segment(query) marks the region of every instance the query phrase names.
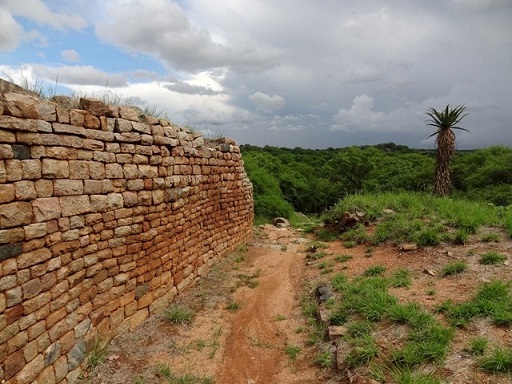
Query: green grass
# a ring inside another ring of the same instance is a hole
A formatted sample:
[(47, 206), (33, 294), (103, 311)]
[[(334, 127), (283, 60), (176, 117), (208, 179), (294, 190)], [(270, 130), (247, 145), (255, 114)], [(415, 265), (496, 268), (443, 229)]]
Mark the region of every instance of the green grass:
[(333, 356), (329, 348), (328, 347), (324, 347), (316, 356), (314, 360), (314, 363), (319, 366), (323, 368), (327, 368), (331, 366), (333, 362)]
[(240, 307), (240, 303), (237, 301), (229, 301), (226, 306), (226, 309), (232, 312), (233, 312), (237, 311)]
[(441, 384), (441, 381), (431, 374), (427, 374), (416, 372), (406, 367), (395, 369), (391, 372), (391, 375), (397, 384)]
[(192, 321), (193, 313), (187, 308), (180, 306), (176, 306), (168, 309), (164, 312), (164, 318), (168, 321), (175, 324), (188, 324)]
[(411, 271), (407, 269), (403, 268), (398, 268), (398, 269), (394, 271), (390, 280), (390, 285), (393, 287), (408, 287), (410, 286), (412, 282), (411, 275)]
[(290, 360), (295, 361), (296, 361), (297, 357), (301, 351), (302, 350), (301, 347), (300, 347), (296, 345), (287, 345), (284, 351)]
[(108, 341), (103, 341), (100, 337), (96, 337), (91, 349), (86, 353), (85, 361), (87, 370), (92, 370), (101, 363), (105, 360), (108, 353), (108, 348), (109, 344)]
[[(374, 234), (370, 236), (362, 224), (350, 229), (342, 235), (342, 239), (352, 245), (361, 244), (368, 244), (375, 245), (386, 242), (397, 244), (408, 242), (413, 242), (420, 246), (435, 246), (444, 241), (453, 241), (458, 244), (466, 244), (469, 235), (477, 233), (480, 228), (485, 226), (502, 227), (512, 238), (512, 210), (472, 201), (458, 198), (440, 198), (424, 193), (387, 193), (350, 195), (345, 197), (321, 218), (326, 224), (342, 220), (345, 212), (353, 212), (360, 211), (365, 213), (365, 218), (376, 223)], [(454, 236), (447, 235), (447, 231), (450, 227), (456, 231)], [(385, 208), (392, 209), (394, 213), (390, 214), (382, 213)], [(488, 235), (487, 239), (495, 242), (496, 236)]]
[(342, 255), (337, 256), (333, 259), (337, 262), (341, 262), (340, 263), (346, 262), (352, 259), (353, 257), (353, 256), (346, 254), (344, 254)]
[[(428, 363), (438, 364), (444, 360), (454, 335), (454, 329), (443, 325), (435, 316), (424, 309), (416, 302), (400, 303), (397, 298), (389, 293), (388, 289), (393, 286), (407, 286), (410, 282), (410, 270), (400, 268), (394, 271), (389, 278), (382, 275), (385, 270), (382, 266), (375, 266), (368, 269), (359, 276), (351, 278), (340, 272), (332, 278), (331, 284), (339, 297), (331, 313), (330, 322), (333, 326), (343, 324), (348, 330), (344, 337), (350, 347), (346, 359), (349, 366), (353, 368), (361, 366), (371, 366), (375, 368), (375, 372), (379, 371), (378, 365), (385, 366), (390, 363), (401, 372), (409, 372), (411, 377), (417, 377), (414, 369)], [(401, 337), (400, 347), (384, 346), (376, 342), (373, 333), (378, 331), (378, 324), (385, 324), (386, 328), (395, 325), (405, 326), (405, 332)], [(424, 381), (436, 378), (430, 376), (425, 376)], [(386, 356), (382, 361), (382, 353)]]
[(353, 368), (369, 364), (373, 358), (377, 356), (379, 351), (376, 343), (373, 337), (369, 334), (366, 334), (359, 337), (350, 339), (350, 343), (352, 348), (347, 357), (346, 356), (346, 361), (349, 367)]
[(480, 264), (489, 265), (493, 265), (501, 263), (503, 263), (507, 258), (506, 256), (496, 253), (498, 252), (491, 251), (481, 255), (480, 260), (479, 259)]
[(356, 244), (367, 244), (369, 241), (369, 235), (367, 234), (366, 227), (362, 224), (357, 224), (357, 225), (349, 229), (344, 233), (342, 234), (341, 239), (346, 242), (351, 241), (355, 243)]
[(480, 239), (481, 241), (486, 243), (495, 242), (497, 243), (500, 242), (500, 238), (499, 234), (495, 233), (487, 233), (489, 234), (482, 235)]
[(380, 276), (385, 272), (386, 268), (387, 267), (381, 266), (372, 266), (363, 272), (363, 276)]
[(471, 320), (477, 317), (490, 317), (495, 324), (499, 326), (508, 326), (512, 325), (512, 292), (511, 283), (506, 283), (499, 280), (494, 280), (488, 283), (484, 283), (479, 289), (476, 295), (468, 301), (456, 304), (445, 302), (440, 306), (439, 311), (445, 314), (452, 325), (457, 326), (464, 326)]
[(469, 346), (465, 349), (474, 356), (480, 356), (484, 354), (487, 348), (488, 344), (488, 340), (484, 337), (479, 336), (474, 338), (469, 341)]
[(208, 377), (198, 376), (194, 374), (187, 373), (182, 375), (178, 375), (174, 374), (169, 366), (164, 364), (159, 364), (157, 367), (160, 376), (164, 379), (166, 383), (171, 384), (214, 384), (214, 377)]
[(344, 241), (343, 244), (345, 247), (346, 248), (351, 249), (349, 248), (354, 248), (356, 246), (356, 242), (351, 240), (346, 240), (348, 241)]
[(453, 241), (453, 243), (461, 245), (465, 245), (469, 237), (469, 233), (465, 230), (464, 229), (460, 229), (458, 230), (457, 230), (452, 241)]
[(450, 276), (459, 274), (463, 272), (467, 269), (467, 263), (463, 261), (457, 261), (446, 265), (442, 268), (441, 275), (444, 276)]
[(498, 347), (493, 350), (490, 354), (481, 358), (478, 362), (479, 368), (487, 372), (495, 374), (496, 373), (512, 373), (512, 348), (504, 348)]

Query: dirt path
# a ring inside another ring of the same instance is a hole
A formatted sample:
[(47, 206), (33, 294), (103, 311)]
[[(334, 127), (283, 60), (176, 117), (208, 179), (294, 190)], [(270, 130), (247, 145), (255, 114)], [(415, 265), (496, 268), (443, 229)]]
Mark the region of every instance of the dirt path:
[[(151, 317), (135, 332), (121, 335), (110, 343), (105, 362), (96, 367), (83, 384), (287, 384), (340, 383), (341, 374), (330, 368), (320, 368), (314, 364), (319, 352), (318, 340), (310, 343), (313, 329), (301, 311), (301, 294), (310, 293), (317, 285), (328, 283), (336, 273), (343, 273), (355, 278), (374, 266), (384, 268), (388, 276), (399, 268), (406, 268), (412, 276), (411, 286), (389, 289), (402, 302), (415, 302), (435, 313), (434, 308), (447, 300), (456, 303), (470, 300), (480, 285), (495, 279), (509, 282), (512, 275), (512, 241), (504, 234), (492, 229), (487, 229), (500, 235), (498, 242), (481, 242), (483, 231), (469, 239), (465, 245), (444, 244), (438, 247), (428, 247), (405, 252), (392, 245), (373, 247), (362, 245), (347, 248), (342, 242), (323, 243), (321, 249), (307, 257), (306, 250), (312, 244), (297, 231), (265, 225), (256, 229), (252, 243), (219, 262), (210, 272), (173, 302), (171, 308), (188, 308), (193, 314), (193, 320), (186, 324), (173, 324), (160, 315)], [(487, 318), (473, 320), (467, 327), (458, 328), (442, 371), (445, 382), (456, 384), (510, 384), (510, 375), (489, 375), (476, 368), (476, 357), (466, 351), (471, 339), (484, 336), (492, 347), (499, 345), (509, 349), (512, 345), (512, 330), (508, 327), (496, 327)], [(491, 251), (504, 255), (507, 260), (495, 265), (482, 265), (479, 257)], [(466, 263), (466, 272), (453, 276), (443, 276), (441, 270), (456, 261)], [(389, 329), (376, 333), (383, 345), (394, 345), (395, 340), (383, 341)]]
[[(218, 265), (194, 287), (177, 299), (175, 306), (185, 305), (194, 311), (194, 321), (188, 325), (171, 324), (161, 316), (152, 317), (136, 332), (119, 336), (111, 344), (106, 362), (96, 368), (89, 382), (97, 384), (131, 383), (144, 384), (174, 382), (169, 378), (188, 377), (197, 381), (185, 381), (192, 383), (262, 384), (281, 383), (305, 384), (319, 382), (322, 372), (312, 364), (305, 342), (306, 335), (302, 331), (307, 327), (301, 314), (300, 295), (304, 288), (305, 256), (306, 240), (297, 231), (268, 225), (257, 230), (251, 246), (238, 252)], [(295, 359), (287, 352), (287, 347), (298, 352)]]

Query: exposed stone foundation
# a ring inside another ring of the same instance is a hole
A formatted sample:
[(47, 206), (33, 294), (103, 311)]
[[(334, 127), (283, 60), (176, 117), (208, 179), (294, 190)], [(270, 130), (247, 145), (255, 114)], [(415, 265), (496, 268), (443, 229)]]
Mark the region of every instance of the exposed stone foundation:
[(239, 149), (234, 141), (225, 139), (207, 145), (202, 136), (153, 117), (140, 117), (138, 111), (127, 107), (113, 107), (96, 100), (81, 99), (79, 109), (63, 109), (59, 104), (20, 93), (4, 84), (1, 89), (10, 91), (0, 95), (0, 382), (21, 384), (36, 383), (74, 383), (81, 373), (80, 364), (98, 337), (105, 339), (136, 328), (151, 314), (163, 310), (178, 293), (193, 283), (217, 261), (248, 240), (252, 232), (253, 208), (252, 187), (245, 173)]

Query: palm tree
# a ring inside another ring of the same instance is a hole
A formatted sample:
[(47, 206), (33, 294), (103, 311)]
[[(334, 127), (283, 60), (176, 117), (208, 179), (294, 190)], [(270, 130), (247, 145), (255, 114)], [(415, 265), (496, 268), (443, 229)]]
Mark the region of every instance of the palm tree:
[(453, 109), (448, 104), (445, 109), (438, 112), (435, 108), (429, 108), (426, 113), (431, 118), (427, 120), (429, 126), (434, 126), (436, 130), (430, 137), (437, 135), (436, 140), (437, 153), (436, 154), (436, 164), (434, 182), (434, 193), (440, 196), (445, 196), (450, 193), (451, 185), (451, 180), (450, 165), (451, 159), (455, 150), (455, 136), (453, 129), (463, 130), (469, 132), (471, 132), (464, 128), (456, 126), (467, 114), (465, 105), (459, 105)]

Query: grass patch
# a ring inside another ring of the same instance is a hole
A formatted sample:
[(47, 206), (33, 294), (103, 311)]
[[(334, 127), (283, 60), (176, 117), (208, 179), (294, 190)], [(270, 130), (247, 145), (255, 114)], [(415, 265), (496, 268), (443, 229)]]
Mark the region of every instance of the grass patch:
[(510, 283), (505, 283), (499, 280), (494, 280), (482, 285), (477, 293), (471, 300), (457, 304), (446, 302), (441, 305), (438, 310), (446, 315), (451, 324), (455, 326), (464, 326), (472, 319), (479, 317), (490, 317), (497, 326), (508, 326), (512, 325), (512, 291)]
[(108, 353), (108, 345), (109, 345), (108, 341), (103, 341), (100, 337), (96, 337), (94, 343), (92, 347), (86, 354), (85, 361), (87, 370), (92, 370), (101, 363), (105, 360)]
[(316, 356), (314, 360), (314, 363), (319, 366), (323, 368), (327, 368), (332, 366), (333, 360), (333, 356), (329, 348), (330, 347), (324, 347)]
[(381, 266), (372, 266), (363, 272), (363, 276), (380, 276), (385, 272), (386, 268), (387, 267)]
[(461, 245), (465, 245), (469, 237), (469, 233), (465, 230), (461, 229), (463, 230), (457, 230), (453, 238), (453, 243)]
[(491, 251), (481, 255), (480, 260), (479, 259), (480, 264), (489, 265), (493, 265), (497, 264), (502, 263), (507, 259), (507, 257), (496, 252)]
[[(502, 227), (512, 238), (512, 210), (483, 203), (457, 198), (439, 198), (426, 193), (404, 193), (387, 193), (348, 195), (341, 200), (323, 216), (322, 220), (327, 224), (341, 222), (345, 212), (363, 212), (366, 219), (376, 223), (373, 235), (369, 235), (364, 226), (360, 225), (350, 229), (342, 235), (342, 239), (357, 244), (370, 244), (375, 245), (386, 242), (396, 244), (413, 242), (420, 246), (435, 246), (444, 241), (453, 241), (458, 244), (466, 244), (469, 235), (477, 233), (481, 227)], [(454, 237), (447, 235), (449, 227), (456, 230)], [(486, 235), (486, 239), (493, 241), (497, 240), (497, 235)], [(393, 213), (383, 213), (384, 209), (391, 209)]]
[(467, 269), (467, 263), (463, 261), (457, 261), (446, 265), (442, 268), (441, 275), (444, 276), (450, 276), (459, 274), (463, 272)]
[(495, 374), (496, 373), (512, 373), (512, 348), (502, 348), (498, 347), (493, 350), (488, 356), (485, 356), (478, 361), (479, 368), (487, 372)]
[(390, 285), (393, 287), (408, 287), (412, 284), (411, 272), (410, 270), (403, 268), (398, 268), (398, 269), (394, 271), (390, 280)]
[(192, 321), (193, 315), (192, 311), (187, 308), (180, 306), (176, 306), (168, 309), (164, 312), (164, 318), (168, 321), (175, 324), (188, 324)]
[(208, 377), (198, 376), (193, 374), (187, 373), (182, 375), (178, 375), (172, 372), (171, 368), (167, 365), (163, 364), (158, 364), (157, 368), (159, 375), (164, 379), (166, 383), (171, 384), (214, 384), (214, 377)]
[(301, 347), (294, 345), (287, 345), (284, 351), (290, 360), (295, 361), (296, 361), (298, 355), (301, 351), (302, 350)]
[(488, 345), (488, 340), (484, 337), (479, 336), (481, 337), (476, 337), (470, 340), (469, 343), (468, 347), (466, 349), (471, 355), (475, 356), (479, 356), (484, 355)]
[(333, 259), (337, 262), (343, 263), (348, 261), (352, 259), (353, 257), (353, 256), (346, 254), (341, 255), (337, 256)]
[(240, 303), (237, 301), (231, 301), (227, 303), (226, 308), (228, 310), (232, 312), (233, 312), (237, 311), (240, 307)]
[(489, 234), (482, 235), (480, 239), (481, 241), (485, 243), (496, 242), (496, 243), (500, 242), (500, 238), (499, 234), (495, 233), (487, 233)]

